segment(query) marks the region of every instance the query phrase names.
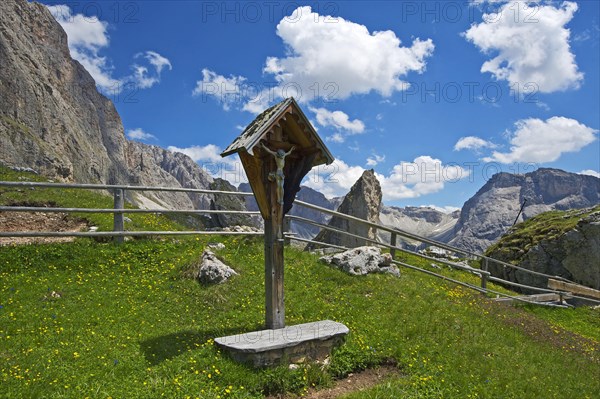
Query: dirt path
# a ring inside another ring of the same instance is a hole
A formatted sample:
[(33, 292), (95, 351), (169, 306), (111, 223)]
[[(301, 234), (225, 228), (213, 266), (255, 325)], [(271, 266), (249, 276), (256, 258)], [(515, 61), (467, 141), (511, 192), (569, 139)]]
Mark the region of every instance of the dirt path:
[[(87, 229), (87, 224), (85, 221), (71, 217), (65, 213), (52, 213), (38, 212), (34, 213), (16, 212), (0, 212), (0, 231), (5, 232), (47, 231), (50, 232), (74, 232)], [(7, 237), (0, 237), (0, 246), (11, 245), (17, 245), (37, 243), (45, 243), (66, 242), (73, 241), (75, 237)]]
[(308, 399), (335, 399), (347, 394), (359, 391), (364, 389), (369, 388), (381, 383), (387, 379), (394, 376), (401, 376), (400, 372), (397, 367), (390, 365), (384, 365), (373, 369), (369, 369), (349, 375), (343, 379), (335, 381), (333, 387), (319, 390), (311, 390), (306, 394), (302, 396), (292, 395), (270, 396), (265, 399), (295, 399), (299, 398)]

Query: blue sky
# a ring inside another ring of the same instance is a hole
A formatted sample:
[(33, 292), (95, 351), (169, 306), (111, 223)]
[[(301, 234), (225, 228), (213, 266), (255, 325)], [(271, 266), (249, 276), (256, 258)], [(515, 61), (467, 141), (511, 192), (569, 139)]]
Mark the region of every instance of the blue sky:
[(213, 174), (240, 183), (239, 166), (235, 158), (221, 160), (218, 155), (262, 109), (293, 94), (336, 158), (336, 164), (310, 172), (305, 183), (329, 196), (344, 195), (365, 169), (373, 168), (381, 181), (386, 205), (433, 205), (449, 209), (460, 207), (497, 171), (524, 173), (540, 167), (554, 167), (573, 172), (599, 175), (600, 166), (600, 79), (600, 9), (598, 1), (558, 2), (495, 1), (479, 2), (423, 1), (273, 2), (169, 1), (45, 2), (67, 32), (72, 56), (80, 61), (94, 77), (101, 92), (113, 99), (129, 138), (186, 153)]

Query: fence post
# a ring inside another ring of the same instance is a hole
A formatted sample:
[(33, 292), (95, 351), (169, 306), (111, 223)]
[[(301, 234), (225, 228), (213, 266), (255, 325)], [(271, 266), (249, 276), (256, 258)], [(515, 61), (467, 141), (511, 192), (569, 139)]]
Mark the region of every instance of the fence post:
[(390, 248), (390, 254), (393, 260), (395, 259), (396, 251), (395, 246), (396, 248), (397, 242), (397, 234), (394, 232), (391, 233), (390, 246), (391, 244), (392, 248)]
[(485, 272), (483, 273), (481, 273), (481, 288), (485, 290), (487, 289), (487, 283), (488, 273), (487, 275), (488, 269), (488, 260), (487, 258), (483, 258), (483, 261), (481, 269)]
[(290, 233), (291, 229), (291, 220), (287, 217), (284, 216), (283, 223), (284, 243), (286, 245), (290, 245), (291, 240), (290, 240), (289, 236), (288, 236), (285, 234)]
[[(122, 212), (115, 212), (114, 217), (113, 232), (124, 232), (124, 216)], [(114, 209), (124, 209), (124, 189), (114, 189)], [(124, 236), (115, 236), (115, 243), (124, 243)]]

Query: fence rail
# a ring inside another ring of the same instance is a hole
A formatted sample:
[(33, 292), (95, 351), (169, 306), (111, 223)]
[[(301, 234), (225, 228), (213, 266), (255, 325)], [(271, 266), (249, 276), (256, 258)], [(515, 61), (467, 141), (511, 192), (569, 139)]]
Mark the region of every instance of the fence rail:
[[(285, 224), (289, 230), (289, 220), (311, 225), (388, 248), (394, 262), (398, 265), (449, 281), (483, 293), (492, 293), (524, 302), (541, 304), (489, 289), (486, 285), (488, 281), (532, 290), (534, 291), (564, 295), (564, 291), (558, 291), (516, 283), (492, 276), (488, 270), (490, 262), (527, 273), (573, 284), (575, 283), (562, 277), (529, 270), (518, 266), (410, 233), (403, 230), (371, 222), (305, 202), (296, 199), (295, 205), (318, 211), (333, 216), (366, 225), (372, 228), (390, 233), (390, 244), (374, 239), (358, 235), (302, 217), (291, 215), (286, 216)], [(148, 237), (152, 236), (215, 235), (264, 235), (264, 232), (207, 231), (126, 231), (124, 227), (124, 215), (128, 213), (193, 214), (221, 214), (260, 215), (259, 211), (155, 209), (129, 209), (124, 206), (125, 191), (179, 192), (215, 195), (252, 196), (252, 193), (186, 188), (171, 188), (144, 186), (92, 184), (76, 184), (33, 182), (0, 182), (0, 187), (12, 187), (113, 190), (114, 202), (114, 209), (96, 208), (73, 208), (17, 206), (0, 206), (0, 212), (43, 212), (66, 213), (112, 213), (114, 218), (113, 231), (90, 232), (0, 232), (0, 237), (112, 237), (118, 242), (122, 242), (126, 236)], [(397, 252), (406, 253), (478, 275), (481, 281), (480, 287), (441, 275), (431, 271), (395, 260)], [(431, 257), (417, 251), (412, 251), (397, 245), (397, 237), (416, 241), (480, 260), (481, 269), (443, 259)], [(349, 248), (298, 237), (288, 232), (285, 236), (286, 240), (294, 240), (344, 250)], [(585, 297), (571, 296), (573, 297), (598, 302)]]

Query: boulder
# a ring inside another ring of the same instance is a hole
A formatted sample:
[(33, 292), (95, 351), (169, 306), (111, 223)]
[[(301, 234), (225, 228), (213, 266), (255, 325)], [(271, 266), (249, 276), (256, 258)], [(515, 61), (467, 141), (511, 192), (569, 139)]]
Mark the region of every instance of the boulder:
[[(344, 198), (344, 199), (336, 211), (374, 223), (379, 223), (379, 215), (382, 204), (382, 193), (380, 184), (376, 177), (373, 170), (366, 170), (352, 187), (350, 191)], [(369, 226), (363, 223), (352, 221), (335, 216), (333, 216), (329, 222), (329, 226), (346, 232), (373, 240), (377, 240), (376, 229)], [(352, 248), (367, 245), (367, 240), (350, 236), (332, 231), (323, 229), (313, 240), (345, 247)], [(318, 245), (316, 244), (309, 244), (306, 250), (314, 250)]]
[(364, 246), (356, 248), (334, 255), (323, 256), (319, 260), (331, 266), (342, 270), (351, 275), (365, 275), (371, 273), (390, 273), (397, 276), (401, 275), (398, 268), (393, 265), (391, 255), (387, 253), (382, 254), (379, 247)]
[(202, 255), (202, 259), (197, 278), (203, 284), (217, 284), (226, 282), (231, 277), (238, 274), (237, 272), (219, 260), (213, 252), (206, 249)]

